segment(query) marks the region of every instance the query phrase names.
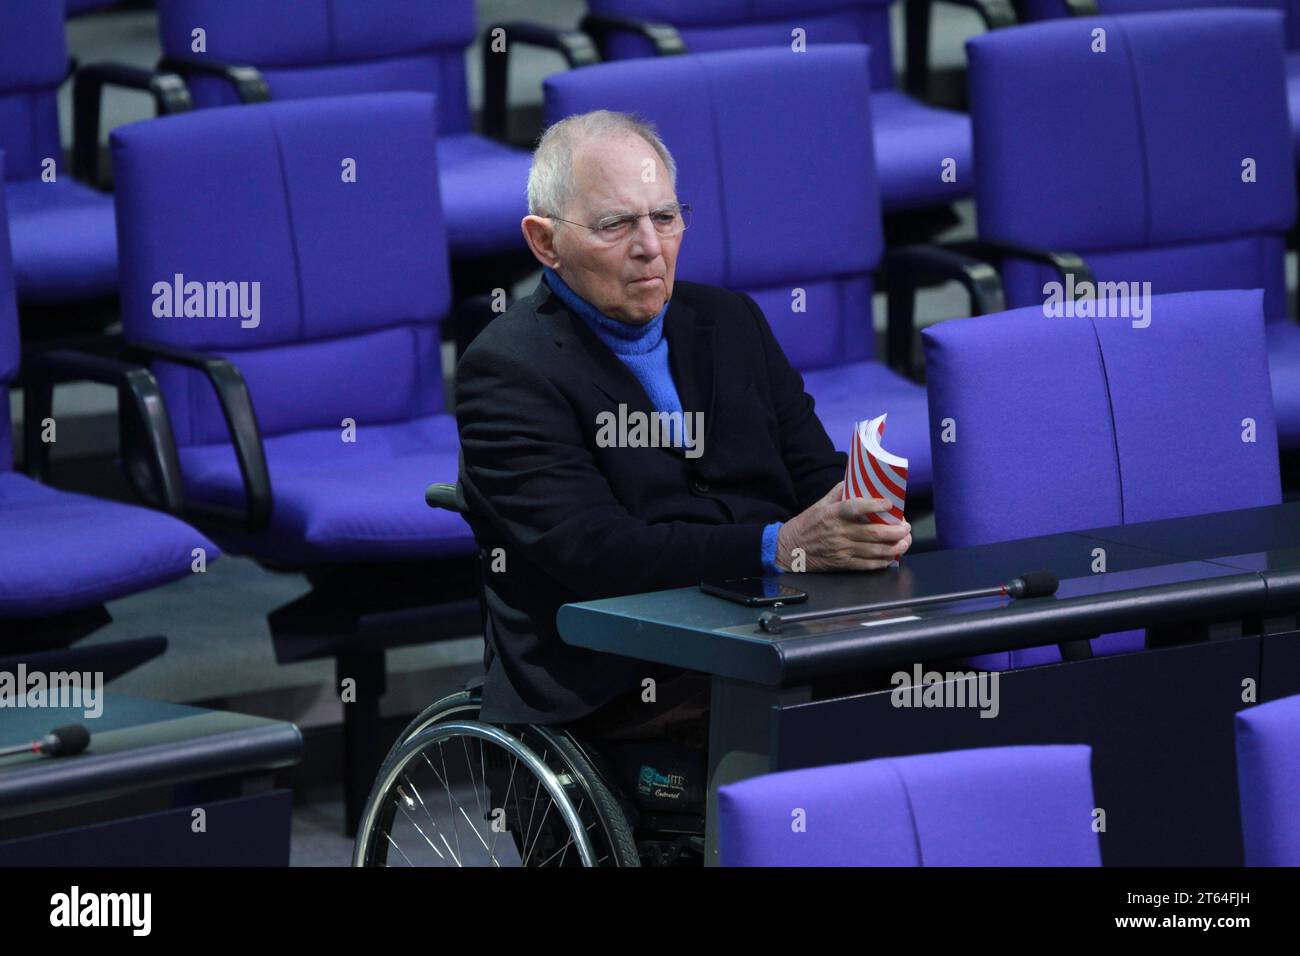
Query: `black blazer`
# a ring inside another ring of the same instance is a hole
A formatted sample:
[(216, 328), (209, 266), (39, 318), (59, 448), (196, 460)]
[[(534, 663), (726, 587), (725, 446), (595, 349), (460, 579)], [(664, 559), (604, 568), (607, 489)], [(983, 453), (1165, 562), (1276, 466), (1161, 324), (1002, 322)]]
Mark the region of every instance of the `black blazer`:
[(600, 413), (654, 411), (636, 376), (542, 281), (535, 292), (492, 321), (463, 354), (456, 374), (456, 409), (461, 447), (460, 481), (470, 510), (469, 522), (481, 549), (504, 560), (504, 570), (486, 571), (489, 663), (482, 717), (490, 721), (555, 723), (577, 719), (668, 671), (653, 664), (565, 645), (554, 627), (558, 608), (565, 603), (694, 585), (702, 580), (762, 574), (761, 537), (766, 524), (789, 519), (819, 499), (844, 475), (845, 455), (835, 451), (795, 370), (791, 367), (758, 307), (748, 296), (705, 285), (677, 281), (665, 321), (671, 370), (685, 413), (704, 412), (704, 453), (695, 458), (674, 447), (599, 447)]

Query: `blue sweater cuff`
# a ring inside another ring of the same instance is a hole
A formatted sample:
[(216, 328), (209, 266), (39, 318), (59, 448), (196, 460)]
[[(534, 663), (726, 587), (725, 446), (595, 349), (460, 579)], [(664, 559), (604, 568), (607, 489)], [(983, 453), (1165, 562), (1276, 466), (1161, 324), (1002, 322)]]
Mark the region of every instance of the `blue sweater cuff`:
[(765, 573), (782, 573), (782, 569), (776, 563), (777, 552), (778, 534), (783, 522), (776, 522), (766, 526), (762, 538), (761, 555)]

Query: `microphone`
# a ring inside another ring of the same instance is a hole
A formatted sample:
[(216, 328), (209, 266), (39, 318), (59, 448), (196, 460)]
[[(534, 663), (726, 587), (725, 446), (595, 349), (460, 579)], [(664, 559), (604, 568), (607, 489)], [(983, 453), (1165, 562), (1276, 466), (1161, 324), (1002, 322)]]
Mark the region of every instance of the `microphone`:
[(90, 734), (86, 728), (79, 724), (59, 726), (41, 739), (24, 744), (5, 747), (0, 747), (0, 757), (29, 752), (41, 753), (51, 756), (71, 756), (80, 753), (86, 749), (90, 741)]
[(785, 624), (817, 620), (849, 615), (871, 613), (900, 608), (907, 608), (987, 597), (1007, 596), (1018, 599), (1051, 596), (1058, 590), (1059, 580), (1053, 572), (1044, 570), (1026, 573), (1002, 585), (924, 597), (902, 599), (821, 611), (810, 611), (783, 615), (770, 611), (764, 612), (758, 619), (759, 628), (768, 633), (781, 633)]

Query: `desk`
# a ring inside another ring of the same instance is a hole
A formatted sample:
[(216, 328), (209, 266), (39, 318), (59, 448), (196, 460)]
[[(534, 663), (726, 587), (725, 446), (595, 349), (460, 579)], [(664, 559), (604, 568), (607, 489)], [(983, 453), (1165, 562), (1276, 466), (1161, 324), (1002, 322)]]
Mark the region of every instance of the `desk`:
[[(864, 574), (801, 574), (796, 581), (811, 597), (794, 610), (819, 610), (996, 585), (1028, 570), (1051, 569), (1062, 579), (1057, 596), (1023, 601), (984, 599), (879, 615), (787, 625), (781, 634), (766, 634), (756, 625), (759, 612), (686, 588), (563, 606), (557, 619), (561, 637), (570, 644), (712, 674), (714, 678), (710, 728), (708, 854), (716, 860), (715, 798), (717, 786), (760, 773), (884, 756), (1014, 744), (1087, 742), (1093, 746), (1095, 801), (1107, 813), (1101, 848), (1107, 865), (1240, 865), (1242, 858), (1232, 718), (1253, 686), (1260, 701), (1300, 691), (1300, 640), (1294, 616), (1300, 608), (1300, 504), (1042, 537), (905, 557), (899, 568)], [(975, 708), (906, 708), (894, 706), (892, 674), (915, 668), (961, 671), (965, 656), (1142, 628), (1148, 629), (1149, 650), (1000, 673), (998, 717), (983, 719)]]
[[(270, 788), (272, 771), (297, 763), (302, 751), (302, 735), (293, 723), (104, 693), (102, 715), (90, 720), (77, 708), (14, 708), (0, 712), (0, 743), (11, 744), (38, 739), (57, 726), (79, 722), (92, 733), (89, 748), (72, 757), (49, 757), (28, 753), (0, 758), (0, 865), (288, 865), (291, 793)], [(206, 832), (193, 832), (191, 810), (198, 805), (206, 814)]]

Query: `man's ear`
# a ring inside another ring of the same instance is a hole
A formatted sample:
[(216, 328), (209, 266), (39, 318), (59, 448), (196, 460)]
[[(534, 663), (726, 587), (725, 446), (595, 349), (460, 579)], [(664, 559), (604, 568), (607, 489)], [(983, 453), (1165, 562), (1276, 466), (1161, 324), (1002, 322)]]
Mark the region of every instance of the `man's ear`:
[(534, 215), (527, 215), (520, 223), (526, 241), (536, 259), (544, 266), (556, 268), (559, 262), (559, 257), (555, 245), (555, 227), (549, 219)]

